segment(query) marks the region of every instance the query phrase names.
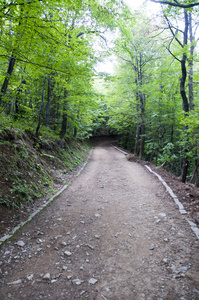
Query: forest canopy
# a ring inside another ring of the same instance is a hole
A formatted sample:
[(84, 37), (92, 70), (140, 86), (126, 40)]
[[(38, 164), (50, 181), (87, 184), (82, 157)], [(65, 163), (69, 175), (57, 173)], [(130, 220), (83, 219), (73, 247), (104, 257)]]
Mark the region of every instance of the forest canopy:
[[(157, 14), (148, 15), (144, 5), (139, 10), (133, 11), (121, 0), (79, 0), (75, 1), (65, 0), (53, 1), (39, 0), (5, 0), (0, 2), (0, 117), (0, 125), (2, 129), (8, 127), (20, 127), (24, 130), (33, 132), (39, 140), (44, 129), (49, 135), (57, 135), (60, 139), (71, 138), (84, 139), (94, 135), (114, 133), (118, 135), (120, 145), (129, 150), (142, 159), (151, 161), (168, 169), (182, 178), (183, 183), (188, 180), (198, 185), (199, 149), (198, 143), (199, 137), (199, 99), (199, 51), (198, 46), (199, 2), (191, 0), (165, 1), (151, 0), (146, 2), (155, 4), (160, 8)], [(97, 71), (98, 63), (108, 56), (114, 56), (116, 64), (114, 73)]]

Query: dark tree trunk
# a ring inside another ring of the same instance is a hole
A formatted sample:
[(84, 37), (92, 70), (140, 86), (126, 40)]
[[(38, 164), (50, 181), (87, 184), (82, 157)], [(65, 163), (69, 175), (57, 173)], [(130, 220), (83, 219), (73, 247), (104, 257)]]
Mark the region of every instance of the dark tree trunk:
[(21, 81), (21, 84), (18, 86), (16, 94), (15, 104), (14, 119), (17, 119), (20, 111), (20, 105), (21, 95), (23, 90), (22, 85), (26, 84), (26, 82), (23, 78)]
[(36, 130), (36, 134), (37, 138), (39, 136), (39, 132), (41, 124), (42, 108), (43, 110), (44, 102), (44, 95), (45, 85), (47, 77), (45, 76), (42, 88), (42, 99), (39, 111), (39, 117), (38, 124)]
[[(189, 107), (188, 98), (187, 98), (185, 86), (187, 75), (186, 65), (187, 57), (186, 53), (183, 53), (183, 56), (181, 62), (181, 74), (180, 91), (183, 103), (183, 109), (185, 113), (185, 117), (186, 117), (188, 112), (189, 112)], [(187, 153), (188, 151), (186, 143), (185, 145), (184, 152), (184, 156), (182, 170), (182, 182), (185, 184), (188, 171), (189, 164), (188, 159)], [(184, 15), (185, 25), (184, 34), (183, 47), (185, 47), (188, 43), (188, 29), (189, 27), (188, 14), (186, 10), (184, 10)], [(184, 132), (188, 131), (187, 130), (186, 126), (185, 128), (184, 126)]]
[(49, 76), (48, 81), (48, 90), (47, 97), (46, 112), (46, 125), (48, 128), (50, 121), (50, 110), (51, 94), (52, 91), (51, 86), (51, 79)]
[(13, 55), (12, 55), (9, 60), (8, 70), (7, 71), (7, 75), (4, 80), (1, 90), (0, 95), (0, 106), (2, 103), (2, 99), (3, 95), (7, 94), (6, 93), (9, 81), (9, 77), (11, 76), (13, 72), (16, 59)]
[(144, 122), (141, 127), (141, 136), (140, 151), (140, 158), (142, 159), (144, 155), (145, 143), (145, 127)]
[(134, 153), (137, 157), (139, 154), (139, 144), (140, 130), (140, 126), (139, 122), (137, 122), (136, 129), (136, 135), (135, 142)]
[(64, 94), (66, 101), (65, 99), (63, 109), (62, 122), (60, 134), (60, 138), (64, 138), (65, 134), (66, 134), (67, 124), (67, 106), (68, 102), (67, 100), (68, 96), (68, 92), (69, 91), (65, 90)]
[(185, 85), (187, 74), (186, 67), (186, 63), (187, 57), (185, 53), (184, 52), (181, 62), (181, 71), (182, 73), (180, 85), (180, 91), (183, 103), (183, 108), (186, 116), (187, 111), (188, 113), (189, 111), (189, 106), (188, 99), (186, 94)]
[(190, 11), (189, 14), (189, 33), (191, 46), (190, 51), (189, 68), (189, 101), (190, 111), (193, 111), (194, 109), (194, 105), (193, 88), (193, 60), (194, 48), (194, 44), (193, 46), (194, 39), (192, 31), (192, 15)]

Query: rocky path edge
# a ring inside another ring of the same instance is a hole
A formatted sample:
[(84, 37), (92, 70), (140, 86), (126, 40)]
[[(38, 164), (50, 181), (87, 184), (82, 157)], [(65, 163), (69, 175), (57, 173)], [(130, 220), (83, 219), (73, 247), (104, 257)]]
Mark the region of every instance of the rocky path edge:
[[(30, 215), (27, 220), (24, 221), (15, 227), (13, 229), (10, 233), (0, 237), (0, 245), (1, 245), (5, 242), (13, 237), (17, 231), (19, 231), (21, 228), (32, 220), (34, 216), (38, 214), (52, 202), (65, 190), (67, 189), (70, 184), (66, 184), (68, 185), (65, 185), (55, 194), (51, 197), (50, 197), (48, 201), (47, 201), (43, 204), (37, 209), (32, 213)], [(82, 166), (75, 176), (76, 177), (78, 177), (81, 173), (89, 161), (93, 149), (91, 149), (88, 155), (87, 159)]]

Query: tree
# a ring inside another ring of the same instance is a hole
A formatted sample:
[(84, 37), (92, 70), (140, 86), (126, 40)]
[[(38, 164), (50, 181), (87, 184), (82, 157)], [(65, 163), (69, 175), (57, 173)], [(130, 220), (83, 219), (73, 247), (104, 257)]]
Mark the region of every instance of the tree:
[[(180, 93), (181, 95), (183, 105), (183, 109), (185, 113), (185, 117), (189, 116), (188, 115), (190, 110), (190, 105), (193, 109), (193, 92), (191, 86), (191, 73), (189, 79), (189, 101), (186, 91), (187, 67), (187, 59), (188, 53), (187, 55), (188, 43), (188, 33), (192, 34), (192, 29), (190, 28), (192, 24), (191, 19), (191, 15), (188, 14), (188, 9), (199, 5), (199, 3), (193, 3), (185, 4), (178, 1), (171, 2), (169, 1), (150, 1), (157, 3), (166, 4), (176, 9), (172, 12), (170, 7), (167, 9), (163, 9), (164, 17), (171, 33), (172, 37), (167, 48), (170, 54), (180, 63), (181, 67)], [(169, 19), (168, 15), (172, 15), (173, 19), (177, 16), (177, 12), (178, 8), (183, 8), (184, 22), (184, 29), (179, 28), (172, 24)], [(184, 160), (182, 170), (182, 182), (185, 182), (186, 180), (188, 169), (189, 164), (187, 155), (188, 151), (186, 143), (185, 142), (184, 155)], [(181, 59), (177, 57), (177, 55), (171, 50), (171, 46), (174, 41), (182, 48), (182, 55)], [(193, 56), (193, 40), (191, 36), (191, 56)], [(191, 72), (193, 60), (190, 60), (190, 72)], [(181, 33), (182, 41), (180, 41), (179, 33)], [(186, 131), (188, 127), (184, 126), (184, 131)], [(188, 145), (188, 140), (187, 143)]]
[[(80, 115), (84, 105), (86, 110), (87, 105), (86, 101), (81, 99), (87, 98), (89, 108), (92, 100), (95, 103), (91, 82), (94, 75), (94, 66), (97, 58), (93, 50), (94, 39), (104, 39), (104, 32), (115, 28), (121, 7), (119, 2), (114, 0), (104, 2), (92, 0), (88, 2), (80, 0), (74, 1), (4, 1), (0, 5), (1, 40), (0, 49), (0, 61), (1, 65), (0, 76), (1, 87), (0, 100), (0, 112), (6, 111), (9, 116), (13, 116), (20, 122), (20, 118), (27, 119), (29, 126), (34, 128), (38, 136), (41, 125), (45, 125), (61, 133), (62, 138), (67, 134), (72, 136), (72, 132), (80, 127), (81, 120)], [(20, 89), (22, 81), (26, 82), (25, 88)], [(92, 117), (87, 115), (89, 127)], [(48, 84), (42, 84), (45, 77)], [(89, 109), (90, 115), (93, 113)]]

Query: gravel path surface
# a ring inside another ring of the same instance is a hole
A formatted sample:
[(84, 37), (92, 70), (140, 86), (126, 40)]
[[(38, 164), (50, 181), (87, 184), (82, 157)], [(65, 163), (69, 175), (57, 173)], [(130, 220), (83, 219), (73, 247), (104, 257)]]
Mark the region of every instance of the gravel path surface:
[(199, 299), (199, 242), (186, 221), (185, 216), (180, 214), (178, 208), (158, 180), (142, 166), (136, 163), (127, 161), (125, 156), (105, 142), (94, 148), (90, 161), (80, 176), (76, 178), (71, 186), (66, 190), (51, 204), (18, 232), (15, 237), (0, 248), (0, 260), (1, 276), (0, 299), (36, 299), (58, 299), (135, 300), (169, 299), (182, 300)]

